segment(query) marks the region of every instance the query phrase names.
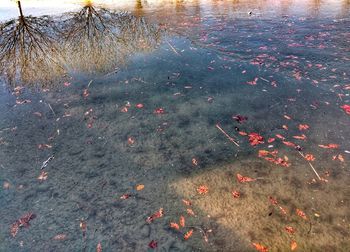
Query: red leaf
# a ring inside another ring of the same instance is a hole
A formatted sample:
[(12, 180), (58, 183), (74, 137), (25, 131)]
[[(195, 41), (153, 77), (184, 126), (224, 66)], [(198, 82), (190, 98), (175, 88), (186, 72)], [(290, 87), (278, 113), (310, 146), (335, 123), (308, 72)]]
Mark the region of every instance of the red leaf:
[(152, 240), (148, 245), (151, 249), (153, 249), (157, 248), (158, 244), (156, 241)]
[(346, 113), (350, 115), (350, 105), (344, 104), (346, 105), (341, 106), (341, 107), (345, 112)]
[(248, 177), (243, 176), (239, 174), (237, 174), (236, 177), (238, 181), (238, 182), (242, 183), (247, 182), (251, 182), (256, 181), (256, 179)]

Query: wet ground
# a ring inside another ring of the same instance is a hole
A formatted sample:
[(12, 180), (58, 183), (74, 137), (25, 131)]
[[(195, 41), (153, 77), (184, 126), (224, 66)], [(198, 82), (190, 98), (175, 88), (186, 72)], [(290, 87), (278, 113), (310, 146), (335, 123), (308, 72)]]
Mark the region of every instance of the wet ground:
[[(122, 6), (108, 2), (103, 11), (98, 4), (67, 9), (71, 13), (57, 14), (50, 19), (24, 19), (34, 28), (38, 44), (13, 42), (17, 52), (2, 50), (0, 104), (0, 251), (291, 251), (350, 251), (350, 217), (349, 161), (350, 157), (350, 46), (350, 4), (344, 1), (175, 1), (164, 4), (154, 1), (136, 1)], [(14, 24), (10, 24), (1, 35), (2, 47), (9, 31)], [(27, 9), (22, 2), (23, 13)]]

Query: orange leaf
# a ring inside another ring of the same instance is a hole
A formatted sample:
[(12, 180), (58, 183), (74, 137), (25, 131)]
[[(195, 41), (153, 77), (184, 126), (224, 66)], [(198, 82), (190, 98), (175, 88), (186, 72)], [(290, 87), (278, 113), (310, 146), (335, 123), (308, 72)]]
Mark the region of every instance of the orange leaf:
[(180, 216), (180, 218), (179, 222), (181, 227), (185, 227), (185, 220), (184, 216)]
[(256, 243), (252, 243), (253, 247), (254, 246), (257, 251), (262, 252), (268, 252), (268, 248), (260, 244)]
[(197, 192), (202, 195), (206, 194), (207, 192), (208, 194), (208, 187), (204, 185), (202, 185), (197, 188)]
[(296, 209), (296, 211), (297, 215), (304, 219), (305, 220), (307, 220), (306, 214), (301, 210), (300, 209)]
[(339, 145), (337, 144), (330, 144), (326, 145), (318, 145), (319, 147), (327, 149), (335, 149), (339, 148)]
[(290, 246), (292, 251), (293, 251), (297, 248), (297, 244), (296, 241), (293, 240), (293, 242), (292, 240)]
[(311, 154), (307, 154), (303, 157), (307, 160), (310, 161), (314, 161), (315, 159), (315, 157)]
[(179, 225), (177, 223), (171, 222), (170, 225), (171, 228), (178, 230), (180, 229)]
[(192, 235), (194, 230), (192, 229), (189, 230), (189, 231), (185, 233), (184, 238), (185, 240), (189, 239)]
[(283, 141), (283, 145), (284, 144), (287, 146), (296, 147), (296, 144), (288, 141)]
[(239, 174), (237, 174), (236, 177), (238, 181), (238, 182), (242, 183), (247, 182), (251, 182), (256, 181), (256, 179), (248, 177), (243, 176)]
[(143, 190), (145, 186), (143, 184), (139, 184), (137, 185), (136, 186), (136, 190), (139, 191)]

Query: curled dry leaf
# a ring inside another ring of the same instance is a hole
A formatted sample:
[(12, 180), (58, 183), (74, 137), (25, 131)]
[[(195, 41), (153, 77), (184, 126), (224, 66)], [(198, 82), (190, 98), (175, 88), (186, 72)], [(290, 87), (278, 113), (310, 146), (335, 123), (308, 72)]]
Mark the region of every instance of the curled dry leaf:
[(251, 133), (247, 136), (249, 136), (249, 141), (252, 146), (256, 146), (256, 145), (264, 143), (264, 138), (260, 135), (257, 133), (253, 133), (255, 132)]

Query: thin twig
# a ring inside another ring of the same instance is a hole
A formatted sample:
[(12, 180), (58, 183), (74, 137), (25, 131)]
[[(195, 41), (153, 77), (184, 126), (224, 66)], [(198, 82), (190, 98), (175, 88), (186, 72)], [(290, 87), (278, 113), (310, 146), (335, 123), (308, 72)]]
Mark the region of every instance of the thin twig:
[[(307, 161), (310, 166), (311, 167), (313, 171), (316, 175), (320, 181), (322, 181), (321, 177), (319, 175), (312, 164), (308, 161)], [(299, 151), (298, 151), (301, 156), (305, 159), (305, 156)]]
[(88, 84), (87, 88), (89, 88), (93, 81), (94, 80), (90, 80)]
[(239, 144), (230, 136), (218, 125), (220, 124), (216, 124), (216, 128), (218, 128), (227, 138), (237, 146), (239, 147)]
[(56, 115), (56, 114), (53, 109), (49, 103), (47, 103), (48, 106), (54, 115), (55, 117)]
[(180, 55), (172, 45), (167, 41), (166, 40), (167, 43), (174, 52), (175, 54)]

